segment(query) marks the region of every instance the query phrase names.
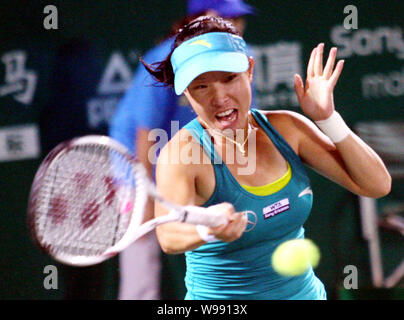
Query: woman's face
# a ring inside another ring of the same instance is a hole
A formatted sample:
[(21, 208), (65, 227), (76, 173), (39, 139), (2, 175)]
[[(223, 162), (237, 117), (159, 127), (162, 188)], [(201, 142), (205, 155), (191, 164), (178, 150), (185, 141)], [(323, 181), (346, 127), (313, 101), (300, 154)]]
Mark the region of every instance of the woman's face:
[(185, 95), (199, 118), (205, 122), (209, 127), (221, 130), (230, 129), (242, 129), (246, 128), (248, 120), (248, 112), (250, 108), (251, 100), (251, 84), (253, 77), (254, 60), (250, 56), (249, 60), (250, 66), (247, 71), (240, 73), (236, 73), (217, 71), (204, 73), (193, 80), (184, 92)]

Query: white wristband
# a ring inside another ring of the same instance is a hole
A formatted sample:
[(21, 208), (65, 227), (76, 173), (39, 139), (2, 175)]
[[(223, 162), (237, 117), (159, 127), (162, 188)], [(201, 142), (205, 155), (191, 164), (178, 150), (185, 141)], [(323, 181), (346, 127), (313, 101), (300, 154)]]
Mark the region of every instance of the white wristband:
[(351, 131), (344, 121), (340, 114), (338, 112), (334, 111), (330, 117), (324, 120), (315, 121), (315, 123), (321, 130), (324, 133), (330, 138), (332, 142), (337, 143), (343, 140), (349, 135)]
[(208, 227), (207, 227), (203, 225), (196, 225), (196, 229), (198, 233), (202, 240), (206, 241), (204, 242), (209, 242), (218, 241), (218, 240), (215, 236), (208, 233)]

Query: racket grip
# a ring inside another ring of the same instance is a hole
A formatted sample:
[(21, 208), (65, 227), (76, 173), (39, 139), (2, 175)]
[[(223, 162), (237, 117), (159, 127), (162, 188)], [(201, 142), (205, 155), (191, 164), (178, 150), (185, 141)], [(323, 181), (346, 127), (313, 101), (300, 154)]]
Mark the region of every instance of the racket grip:
[(228, 223), (228, 219), (224, 213), (211, 210), (202, 207), (194, 206), (186, 206), (185, 209), (186, 213), (184, 217), (184, 222), (199, 225), (204, 225), (210, 227), (216, 227)]

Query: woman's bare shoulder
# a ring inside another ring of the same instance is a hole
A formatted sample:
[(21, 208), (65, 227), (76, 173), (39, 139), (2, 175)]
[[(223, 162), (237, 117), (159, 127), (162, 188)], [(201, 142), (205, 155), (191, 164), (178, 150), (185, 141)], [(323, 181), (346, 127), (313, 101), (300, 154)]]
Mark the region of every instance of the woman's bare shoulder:
[(203, 149), (199, 142), (197, 142), (192, 133), (188, 130), (183, 128), (178, 131), (168, 142), (161, 150), (158, 159), (157, 166), (164, 166), (170, 170), (175, 169), (173, 168), (190, 171), (191, 170), (195, 170), (195, 165), (203, 163), (203, 159), (204, 155)]
[(293, 148), (297, 152), (299, 143), (305, 136), (310, 135), (317, 130), (316, 126), (313, 122), (303, 115), (297, 112), (288, 110), (264, 110), (266, 111), (261, 111), (266, 117), (271, 124), (275, 129)]
[(294, 119), (300, 120), (307, 119), (306, 117), (295, 111), (287, 110), (260, 110), (260, 112), (266, 116), (268, 120), (286, 122), (296, 120)]
[(296, 130), (300, 132), (311, 128), (315, 127), (314, 123), (308, 118), (300, 113), (294, 111), (288, 110), (264, 110), (266, 111), (261, 111), (266, 117), (271, 124), (278, 130), (284, 132), (284, 131), (289, 132), (292, 130)]

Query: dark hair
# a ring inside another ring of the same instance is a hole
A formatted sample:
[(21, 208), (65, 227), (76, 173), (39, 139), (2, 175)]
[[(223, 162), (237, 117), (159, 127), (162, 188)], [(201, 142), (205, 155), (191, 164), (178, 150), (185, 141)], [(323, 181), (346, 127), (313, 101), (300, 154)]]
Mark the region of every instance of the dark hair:
[(158, 81), (168, 86), (174, 86), (174, 74), (170, 60), (173, 51), (184, 42), (192, 38), (206, 33), (215, 32), (225, 32), (240, 36), (239, 32), (233, 24), (227, 20), (218, 17), (210, 16), (200, 16), (187, 24), (180, 28), (176, 36), (172, 50), (165, 60), (158, 62), (147, 64), (141, 57), (140, 61), (145, 67), (148, 72)]

